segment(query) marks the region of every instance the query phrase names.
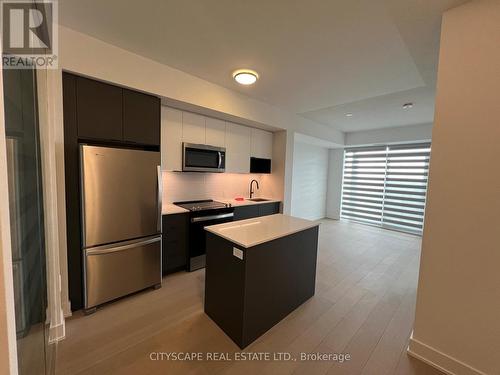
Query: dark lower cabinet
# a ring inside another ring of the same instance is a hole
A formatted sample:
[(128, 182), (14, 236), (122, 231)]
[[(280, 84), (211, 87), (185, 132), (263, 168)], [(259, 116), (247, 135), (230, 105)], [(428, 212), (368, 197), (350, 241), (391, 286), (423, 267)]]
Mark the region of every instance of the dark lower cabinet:
[(127, 142), (151, 145), (160, 145), (160, 112), (161, 104), (159, 98), (149, 95), (131, 90), (123, 89), (123, 140)]
[(270, 215), (279, 213), (280, 207), (280, 202), (273, 202), (271, 203), (267, 203), (251, 205), (243, 206), (238, 206), (234, 208), (234, 221), (248, 219), (256, 217)]
[(188, 213), (181, 213), (179, 214), (163, 215), (162, 220), (162, 273), (164, 275), (181, 270), (186, 269), (188, 254), (188, 239), (189, 217)]
[(279, 213), (280, 207), (280, 203), (278, 202), (274, 202), (272, 203), (268, 203), (260, 204), (259, 207), (259, 216), (262, 216), (271, 215)]
[(250, 205), (246, 206), (239, 206), (234, 208), (234, 216), (233, 221), (248, 219), (260, 216), (259, 211), (259, 205)]
[[(242, 248), (236, 244), (212, 233), (207, 232), (207, 245), (204, 311), (242, 350), (315, 294), (315, 289), (318, 237), (318, 226), (301, 231), (248, 248)], [(233, 255), (235, 247), (241, 251), (240, 257)]]

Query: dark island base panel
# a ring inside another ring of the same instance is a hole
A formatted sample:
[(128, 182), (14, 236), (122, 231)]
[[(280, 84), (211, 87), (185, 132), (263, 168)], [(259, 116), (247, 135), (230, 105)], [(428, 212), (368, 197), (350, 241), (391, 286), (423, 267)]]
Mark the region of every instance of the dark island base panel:
[(318, 239), (318, 226), (243, 250), (243, 260), (233, 254), (234, 244), (212, 233), (207, 233), (207, 248), (205, 294), (205, 312), (242, 350), (315, 294), (315, 285)]

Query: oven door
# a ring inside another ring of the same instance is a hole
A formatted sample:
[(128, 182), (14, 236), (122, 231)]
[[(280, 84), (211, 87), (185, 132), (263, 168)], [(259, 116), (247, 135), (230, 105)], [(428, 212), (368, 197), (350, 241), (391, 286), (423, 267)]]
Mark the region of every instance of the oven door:
[(207, 214), (201, 215), (193, 214), (190, 221), (189, 256), (189, 271), (193, 271), (205, 267), (206, 247), (206, 234), (204, 228), (207, 226), (233, 221), (234, 214), (231, 208), (230, 210), (226, 210), (212, 214)]
[(206, 172), (225, 172), (225, 148), (199, 144), (183, 143), (183, 171)]

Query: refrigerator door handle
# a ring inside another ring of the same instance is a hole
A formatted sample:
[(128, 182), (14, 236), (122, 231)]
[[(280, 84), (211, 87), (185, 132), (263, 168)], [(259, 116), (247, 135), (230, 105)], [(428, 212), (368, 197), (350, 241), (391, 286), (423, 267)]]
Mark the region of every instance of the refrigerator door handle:
[(96, 255), (100, 255), (118, 252), (123, 251), (128, 249), (146, 245), (160, 241), (161, 237), (157, 236), (154, 238), (150, 238), (146, 240), (136, 241), (132, 241), (126, 244), (120, 246), (114, 247), (111, 245), (106, 245), (88, 249), (85, 250), (85, 255), (87, 256)]
[(161, 167), (157, 165), (158, 186), (157, 184), (158, 190), (158, 196), (157, 198), (158, 202), (157, 213), (158, 211), (157, 220), (157, 228), (158, 232), (161, 232), (162, 228), (161, 227), (161, 222), (162, 202), (162, 180)]

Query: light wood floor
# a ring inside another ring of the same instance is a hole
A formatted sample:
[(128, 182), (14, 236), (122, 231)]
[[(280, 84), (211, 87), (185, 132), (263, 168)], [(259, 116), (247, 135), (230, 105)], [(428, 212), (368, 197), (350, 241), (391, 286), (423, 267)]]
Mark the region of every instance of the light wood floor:
[[(142, 293), (105, 306), (89, 317), (78, 313), (67, 321), (66, 332), (67, 338), (58, 345), (57, 374), (263, 374), (409, 374), (436, 375), (441, 373), (406, 355), (406, 349), (413, 322), (421, 238), (357, 224), (324, 220), (320, 230), (316, 295), (296, 310), (247, 348), (244, 352), (288, 352), (297, 357), (297, 361), (150, 361), (150, 352), (228, 352), (231, 356), (240, 350), (203, 312), (204, 270), (188, 273), (182, 272), (166, 277), (161, 289)], [(328, 361), (300, 361), (300, 352), (349, 353), (352, 359), (343, 363)]]

